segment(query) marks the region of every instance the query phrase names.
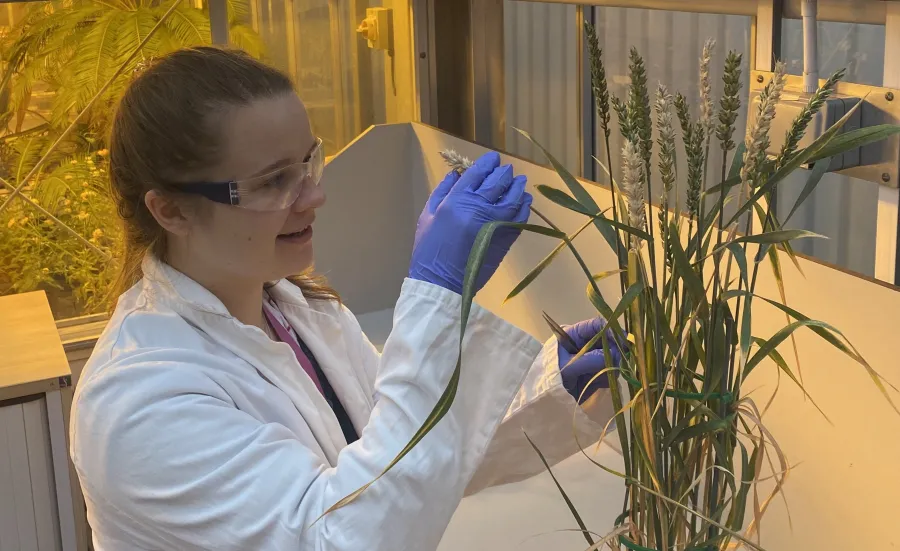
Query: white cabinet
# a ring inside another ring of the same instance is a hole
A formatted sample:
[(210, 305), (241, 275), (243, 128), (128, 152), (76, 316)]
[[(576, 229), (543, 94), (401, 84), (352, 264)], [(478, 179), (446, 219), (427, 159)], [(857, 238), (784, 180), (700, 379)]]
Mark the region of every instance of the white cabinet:
[(75, 549), (75, 530), (65, 428), (60, 389), (70, 381), (69, 366), (44, 292), (37, 292), (0, 297), (0, 551), (69, 551)]

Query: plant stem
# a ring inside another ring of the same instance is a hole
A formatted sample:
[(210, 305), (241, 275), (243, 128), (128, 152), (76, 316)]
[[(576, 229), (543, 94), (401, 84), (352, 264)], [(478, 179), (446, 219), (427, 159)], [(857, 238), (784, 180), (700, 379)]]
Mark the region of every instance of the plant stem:
[[(728, 345), (733, 337), (733, 328), (734, 324), (725, 316), (725, 339), (723, 343), (722, 351), (725, 355), (722, 360), (723, 365), (727, 365), (729, 358), (729, 347)], [(722, 475), (719, 469), (714, 469), (712, 475), (712, 484), (710, 490), (710, 504), (718, 503), (719, 499), (718, 493), (719, 487), (719, 480)], [(728, 431), (724, 431), (713, 436), (720, 442), (720, 449), (728, 450), (725, 439)], [(727, 413), (725, 400), (721, 398), (717, 400), (718, 404), (718, 413), (720, 417), (724, 419)], [(724, 468), (728, 462), (728, 457), (719, 457), (719, 453), (714, 453), (715, 459), (713, 464)], [(726, 375), (721, 378), (719, 391), (722, 395), (726, 392), (728, 380)], [(717, 537), (718, 529), (711, 525), (708, 534), (709, 539), (712, 540)], [(720, 520), (713, 515), (715, 515), (715, 511), (709, 510), (707, 511), (714, 520)]]
[[(754, 257), (754, 264), (752, 276), (747, 291), (752, 295), (755, 291), (759, 268), (762, 258), (763, 245), (760, 245), (756, 255)], [(732, 383), (732, 391), (736, 399), (739, 397), (741, 373), (734, 373), (735, 380)], [(771, 220), (771, 202), (767, 202), (766, 214), (763, 221), (762, 232), (766, 231)], [(736, 319), (740, 321), (740, 313), (742, 305), (742, 297), (739, 295), (736, 315)], [(730, 364), (733, 371), (736, 354), (733, 353)], [(773, 193), (777, 192), (777, 186), (774, 187)], [(739, 287), (739, 291), (742, 287), (742, 281)], [(750, 297), (746, 298), (749, 302)]]
[[(605, 145), (609, 175), (610, 187), (612, 195), (612, 204), (613, 218), (617, 223), (621, 223), (618, 212), (618, 207), (619, 199), (615, 183), (612, 176), (612, 158), (609, 140), (610, 134), (608, 128), (604, 128)], [(620, 283), (620, 291), (623, 296), (627, 289), (627, 260), (621, 246), (622, 240), (622, 232), (617, 228), (615, 228), (616, 236), (616, 254), (621, 272), (619, 275)], [(624, 328), (626, 332), (629, 332), (630, 322), (627, 315), (625, 321)]]
[[(660, 313), (656, 309), (656, 300), (650, 300), (645, 314), (652, 316), (652, 321), (654, 328), (652, 341), (655, 379), (657, 393), (651, 393), (646, 397), (650, 404), (655, 404), (664, 391), (664, 382), (666, 378), (662, 353), (661, 334), (659, 322)], [(652, 267), (651, 273), (652, 288), (646, 291), (659, 297), (658, 276), (658, 269), (655, 252), (656, 246), (652, 213), (652, 204), (649, 199), (652, 195), (650, 173), (650, 161), (645, 161), (645, 175), (648, 202), (646, 208), (649, 212), (647, 219), (651, 240), (648, 244), (649, 261)], [(665, 519), (665, 505), (657, 500), (658, 510), (654, 510), (658, 543), (664, 543), (661, 531), (660, 519)], [(659, 470), (665, 465), (663, 452), (659, 447), (654, 445), (652, 451), (657, 457), (656, 465)], [(659, 420), (654, 421), (653, 417), (649, 415), (647, 421), (652, 426), (661, 429)], [(661, 405), (661, 416), (667, 416), (665, 400)]]

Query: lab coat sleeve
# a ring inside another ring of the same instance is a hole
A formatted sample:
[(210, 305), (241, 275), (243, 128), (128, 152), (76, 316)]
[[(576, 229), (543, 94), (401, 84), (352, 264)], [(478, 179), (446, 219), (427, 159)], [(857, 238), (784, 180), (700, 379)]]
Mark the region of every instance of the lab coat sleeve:
[[(467, 495), (477, 492), (487, 487), (520, 481), (547, 470), (526, 437), (526, 432), (551, 466), (584, 449), (589, 455), (614, 413), (609, 390), (602, 388), (580, 406), (563, 386), (558, 364), (557, 343), (555, 339), (549, 339), (534, 363), (508, 411), (503, 422), (494, 436), (483, 461), (466, 490)], [(611, 423), (607, 430), (611, 433), (613, 428)]]
[(401, 461), (349, 505), (321, 518), (322, 512), (377, 477), (422, 424), (441, 395), (455, 367), (459, 346), (459, 296), (427, 283), (406, 280), (395, 312), (394, 329), (384, 346), (375, 383), (375, 407), (360, 439), (342, 450), (334, 467), (328, 465), (285, 426), (262, 423), (234, 406), (227, 391), (203, 373), (216, 367), (216, 359), (200, 351), (137, 351), (84, 381), (77, 400), (72, 455), (87, 494), (100, 502), (97, 511), (114, 511), (136, 546), (170, 550), (289, 550), (344, 551), (364, 549), (378, 551), (436, 549), (453, 513), (539, 349), (537, 341), (478, 306), (473, 309), (464, 343), (463, 366), (457, 399), (447, 416)]
[[(608, 422), (615, 415), (609, 389), (601, 389), (579, 406), (563, 385), (558, 364), (557, 340), (551, 337), (545, 344), (535, 360), (507, 412), (504, 420), (494, 436), (483, 461), (466, 490), (466, 496), (491, 486), (520, 481), (547, 470), (525, 436), (526, 432), (551, 466), (585, 449), (590, 454), (592, 446), (601, 438), (605, 427), (608, 434), (614, 433), (614, 424)], [(377, 350), (361, 331), (361, 353), (369, 381), (375, 380), (379, 363)]]

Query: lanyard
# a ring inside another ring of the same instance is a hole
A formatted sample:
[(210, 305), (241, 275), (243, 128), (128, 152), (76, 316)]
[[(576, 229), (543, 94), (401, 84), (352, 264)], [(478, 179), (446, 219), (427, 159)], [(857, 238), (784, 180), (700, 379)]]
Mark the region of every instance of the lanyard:
[(323, 387), (315, 370), (311, 362), (300, 346), (297, 340), (291, 333), (273, 314), (268, 307), (263, 307), (264, 313), (270, 325), (276, 333), (279, 339), (290, 346), (301, 366), (322, 394), (324, 395)]

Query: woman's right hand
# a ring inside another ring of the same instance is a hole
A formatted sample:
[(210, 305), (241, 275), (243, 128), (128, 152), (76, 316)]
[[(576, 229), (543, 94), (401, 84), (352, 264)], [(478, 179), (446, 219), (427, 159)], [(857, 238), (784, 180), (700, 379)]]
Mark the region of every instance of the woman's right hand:
[[(467, 261), (476, 236), (483, 225), (491, 221), (527, 222), (533, 197), (525, 191), (526, 176), (514, 176), (511, 165), (500, 166), (500, 154), (489, 152), (481, 157), (461, 176), (455, 171), (449, 173), (433, 192), (418, 220), (409, 274), (410, 278), (432, 283), (461, 294)], [(500, 226), (494, 234), (476, 283), (476, 291), (481, 289), (494, 273), (522, 230)]]

